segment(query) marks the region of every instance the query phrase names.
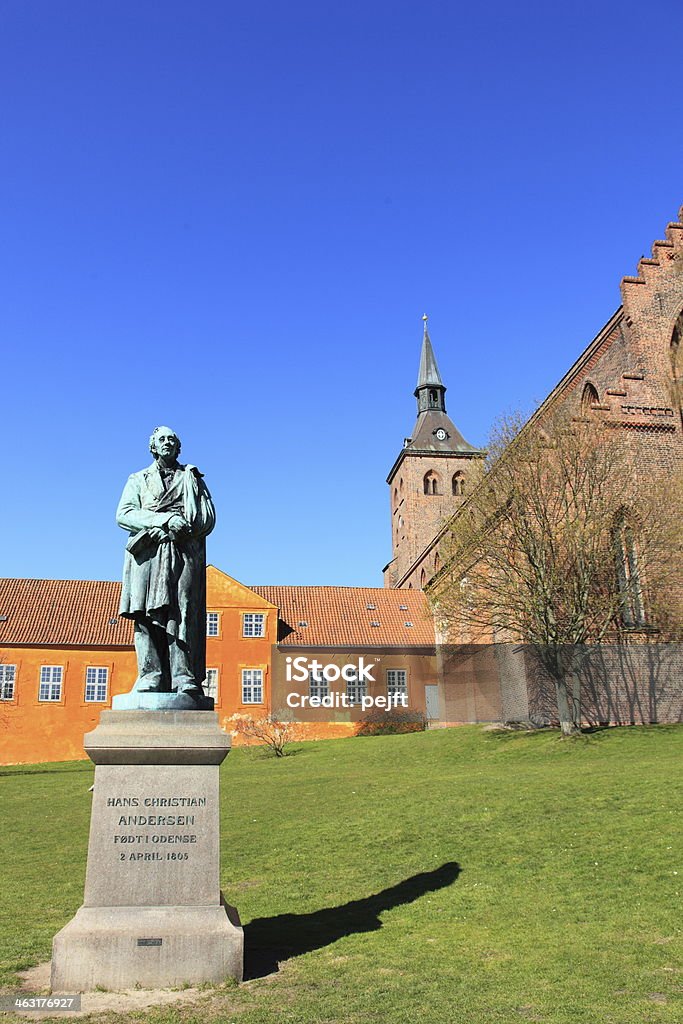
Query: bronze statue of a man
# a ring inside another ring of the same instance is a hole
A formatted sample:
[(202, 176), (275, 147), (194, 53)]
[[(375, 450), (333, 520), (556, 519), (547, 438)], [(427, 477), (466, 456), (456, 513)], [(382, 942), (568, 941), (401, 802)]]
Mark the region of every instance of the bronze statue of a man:
[[(161, 425), (151, 434), (150, 447), (154, 460), (153, 465), (129, 476), (115, 515), (118, 525), (130, 532), (125, 555), (121, 601), (119, 614), (134, 621), (134, 638), (138, 667), (138, 676), (131, 694), (183, 694), (183, 706), (190, 700), (204, 704), (202, 684), (205, 678), (206, 616), (206, 575), (205, 538), (215, 527), (215, 509), (202, 475), (195, 466), (178, 463), (181, 444), (176, 432)], [(143, 706), (154, 706), (147, 700)]]

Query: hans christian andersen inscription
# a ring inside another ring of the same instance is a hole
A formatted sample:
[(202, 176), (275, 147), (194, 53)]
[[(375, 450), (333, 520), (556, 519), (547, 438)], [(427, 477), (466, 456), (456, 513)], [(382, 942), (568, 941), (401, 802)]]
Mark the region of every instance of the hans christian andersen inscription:
[[(197, 832), (191, 831), (199, 816), (196, 811), (207, 806), (207, 798), (200, 796), (109, 796), (107, 800), (107, 807), (116, 809), (116, 830), (113, 835), (113, 845), (118, 848), (118, 860), (136, 863), (166, 860), (176, 862), (190, 860), (192, 851), (186, 847), (196, 847), (198, 840)], [(193, 809), (193, 813), (157, 813), (166, 809), (186, 808)], [(136, 813), (119, 813), (123, 809), (134, 809)], [(171, 828), (177, 831), (165, 831)]]

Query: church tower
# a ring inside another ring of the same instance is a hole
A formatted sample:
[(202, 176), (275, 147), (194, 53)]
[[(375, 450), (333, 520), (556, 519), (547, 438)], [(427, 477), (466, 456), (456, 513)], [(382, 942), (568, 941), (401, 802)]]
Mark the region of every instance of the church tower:
[(405, 438), (404, 445), (387, 478), (390, 490), (392, 541), (392, 560), (384, 569), (384, 586), (389, 588), (400, 586), (409, 568), (434, 537), (446, 516), (452, 514), (482, 475), (485, 452), (475, 448), (465, 440), (446, 413), (445, 396), (446, 388), (441, 379), (424, 315), (424, 329), (417, 384), (414, 394), (417, 400), (417, 418), (411, 437)]

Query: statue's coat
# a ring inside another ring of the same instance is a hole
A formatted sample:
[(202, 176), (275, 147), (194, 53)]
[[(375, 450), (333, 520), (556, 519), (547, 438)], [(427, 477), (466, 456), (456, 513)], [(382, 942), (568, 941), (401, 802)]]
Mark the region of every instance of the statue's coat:
[[(209, 492), (198, 470), (192, 465), (178, 465), (170, 487), (165, 491), (158, 467), (156, 462), (144, 470), (131, 474), (125, 486), (116, 514), (117, 523), (131, 533), (125, 555), (122, 592), (119, 615), (129, 618), (144, 617), (187, 646), (190, 653), (196, 681), (200, 686), (205, 677), (206, 593), (206, 573), (205, 538), (215, 526), (215, 509)], [(149, 527), (164, 527), (175, 513), (182, 515), (191, 527), (191, 534), (178, 540), (168, 539), (156, 545), (144, 532)]]

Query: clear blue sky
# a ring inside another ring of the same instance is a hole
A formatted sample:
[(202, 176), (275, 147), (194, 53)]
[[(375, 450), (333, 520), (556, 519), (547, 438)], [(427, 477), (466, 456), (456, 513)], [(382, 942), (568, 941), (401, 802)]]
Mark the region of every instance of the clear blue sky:
[(117, 579), (125, 537), (112, 518), (126, 475), (148, 464), (147, 439), (154, 425), (171, 424), (183, 439), (183, 458), (200, 466), (217, 502), (219, 522), (209, 542), (209, 560), (246, 583), (378, 585), (391, 552), (386, 474), (415, 419), (415, 384), (424, 311), (448, 393), (448, 412), (470, 443), (483, 444), (495, 415), (544, 397), (620, 303), (618, 284), (676, 215), (682, 196), (681, 1), (469, 4), (447, 0), (250, 1), (0, 0), (2, 246), (0, 250), (4, 499), (0, 505), (3, 575)]

